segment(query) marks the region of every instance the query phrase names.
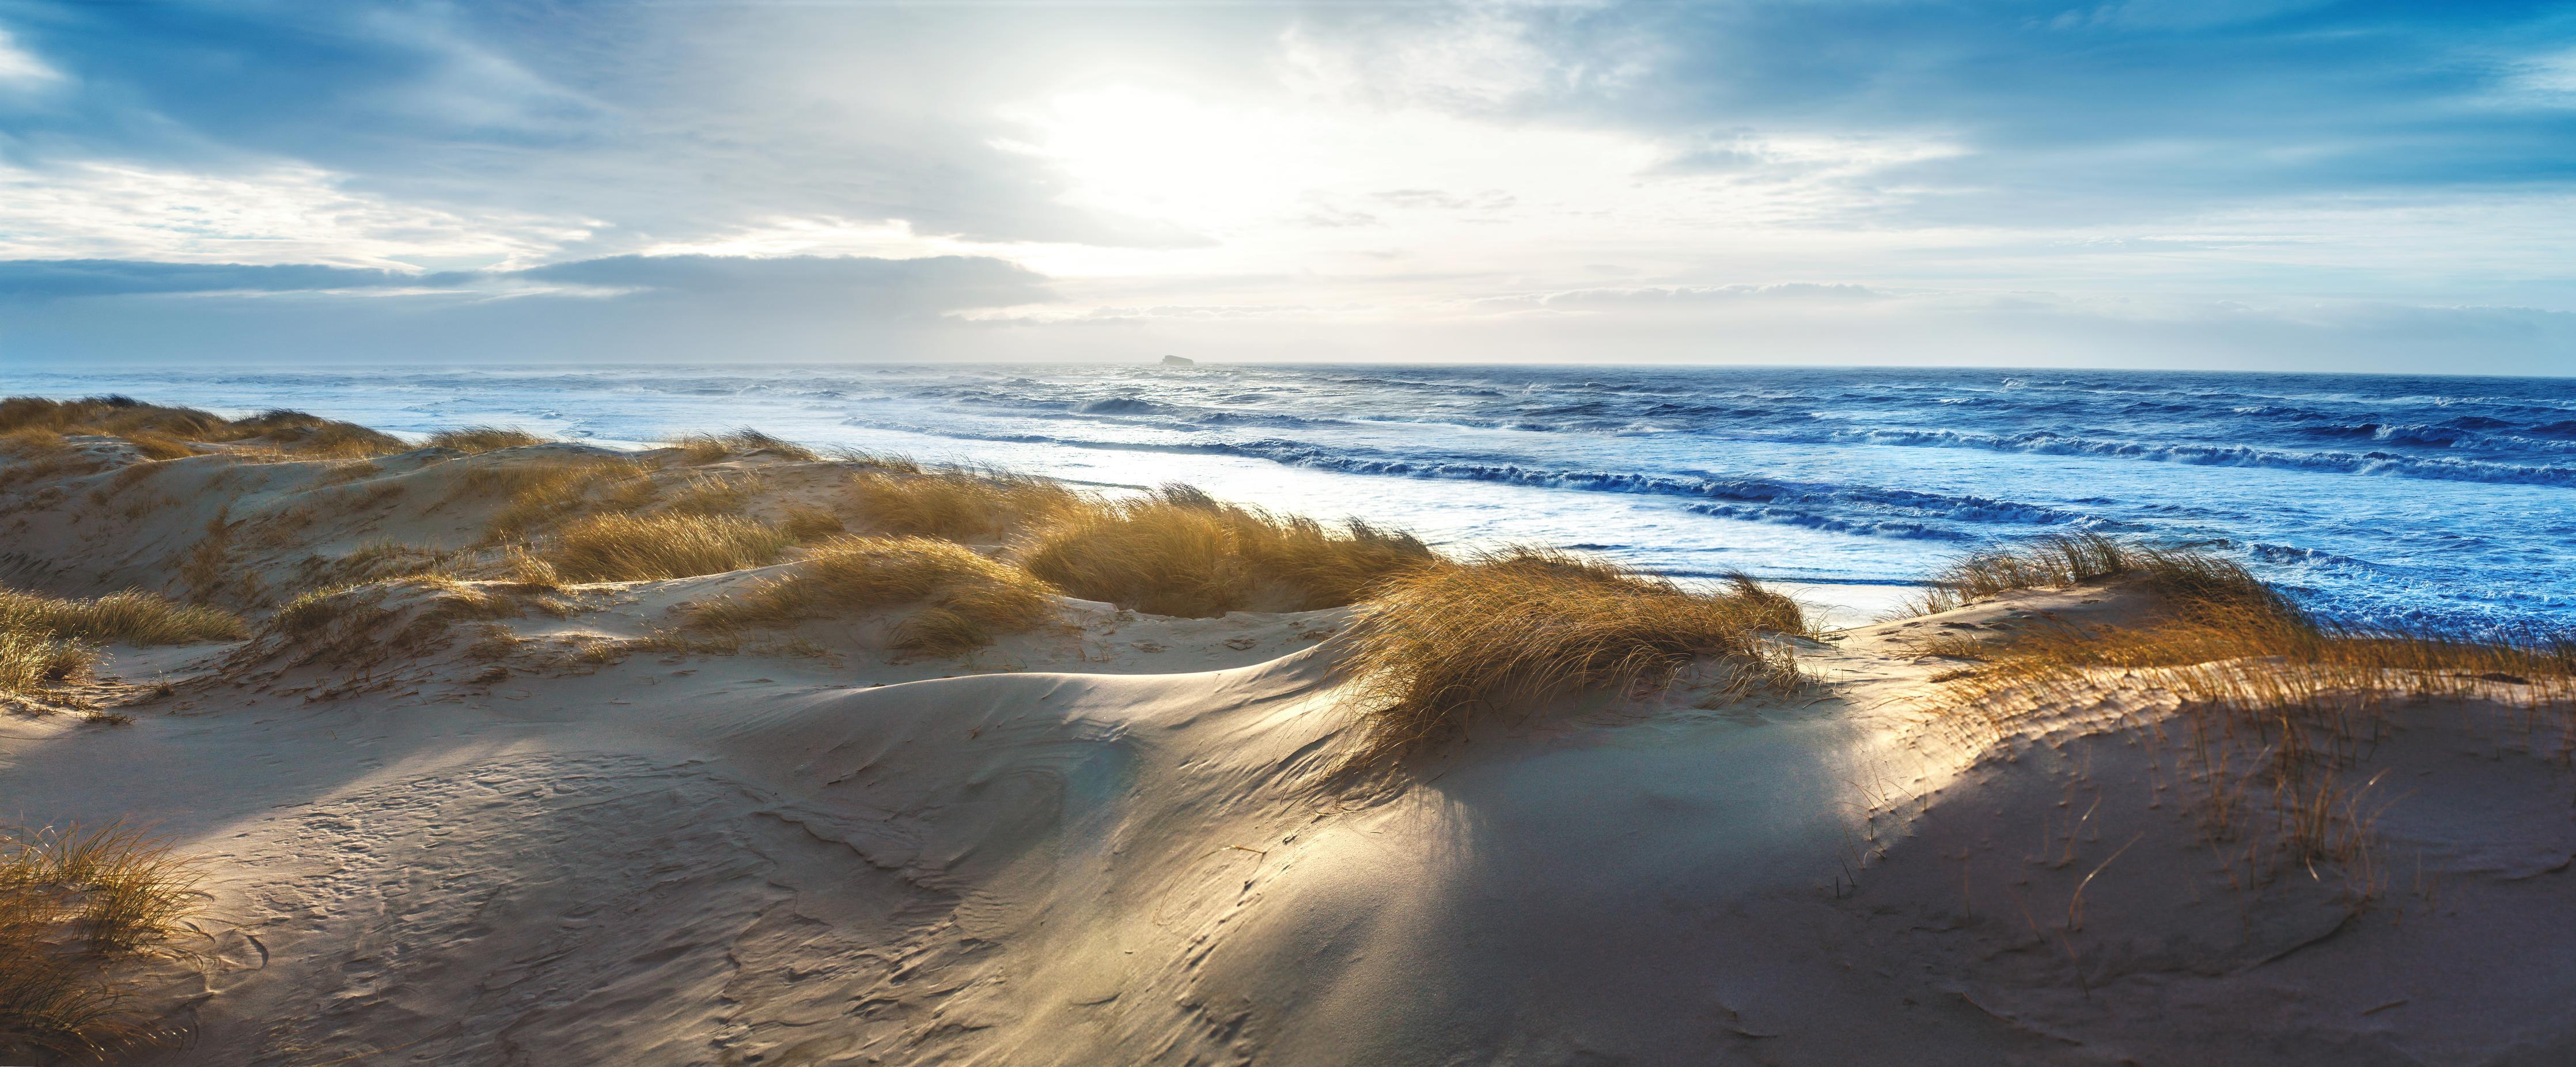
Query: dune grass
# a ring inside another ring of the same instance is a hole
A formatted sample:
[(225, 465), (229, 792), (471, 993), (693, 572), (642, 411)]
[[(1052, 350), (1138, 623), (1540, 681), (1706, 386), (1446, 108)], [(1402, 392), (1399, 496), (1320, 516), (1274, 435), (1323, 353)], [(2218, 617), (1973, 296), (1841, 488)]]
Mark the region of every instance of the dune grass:
[(774, 526), (734, 517), (672, 514), (638, 515), (615, 513), (588, 517), (569, 524), (535, 549), (535, 555), (564, 578), (576, 582), (658, 580), (720, 573), (775, 563), (791, 540)]
[(2294, 713), (2333, 716), (2377, 707), (2391, 700), (2439, 697), (2502, 697), (2527, 706), (2576, 706), (2576, 642), (2562, 635), (2520, 634), (2457, 635), (2343, 624), (2317, 618), (2235, 563), (2200, 553), (2126, 548), (2127, 574), (2155, 599), (2153, 609), (2131, 626), (2079, 625), (2041, 621), (1998, 637), (1942, 636), (1916, 644), (1917, 651), (1981, 662), (1966, 692), (2088, 683), (2095, 671), (2123, 671), (2132, 684), (2167, 690), (2191, 705), (2255, 714)]
[(95, 650), (80, 642), (48, 637), (38, 633), (0, 629), (0, 694), (32, 694), (87, 680), (99, 657)]
[(167, 842), (120, 823), (96, 828), (0, 832), (0, 1052), (70, 1058), (107, 1054), (158, 1037), (149, 1018), (126, 1007), (127, 990), (110, 973), (122, 961), (168, 938), (198, 906), (198, 872), (192, 864), (173, 855)]
[(2071, 535), (2053, 535), (1960, 557), (1935, 576), (1931, 588), (1908, 604), (1915, 614), (1933, 614), (2009, 592), (2034, 589), (2061, 588), (2089, 580), (2127, 573), (2137, 565), (2136, 550), (2097, 534), (2083, 533)]
[(669, 443), (683, 451), (686, 462), (696, 465), (710, 464), (749, 454), (765, 452), (794, 461), (814, 461), (821, 457), (812, 449), (745, 427), (728, 432), (691, 434), (675, 439)]
[(147, 459), (155, 461), (182, 458), (198, 454), (198, 450), (175, 437), (148, 430), (138, 430), (124, 436)]
[(923, 608), (898, 626), (893, 643), (896, 648), (938, 654), (955, 654), (990, 643), (994, 634), (1025, 631), (1057, 622), (1061, 613), (1052, 588), (1026, 571), (948, 541), (919, 537), (840, 537), (818, 546), (787, 574), (730, 599), (703, 606), (692, 617), (691, 626), (702, 629), (777, 628), (839, 610), (921, 604)]
[[(2187, 760), (2199, 787), (2205, 828), (2213, 840), (2243, 837), (2298, 866), (2330, 861), (2366, 869), (2371, 861), (2365, 794), (2371, 787), (2347, 774), (2385, 732), (2393, 708), (2435, 698), (2490, 701), (2521, 710), (2526, 728), (2555, 730), (2559, 759), (2576, 743), (2576, 642), (2563, 635), (2517, 634), (2457, 635), (2342, 624), (2317, 618), (2234, 562), (2201, 553), (2112, 546), (2122, 573), (2155, 598), (2147, 611), (2124, 625), (2087, 625), (2034, 619), (2019, 630), (1939, 637), (1916, 644), (1915, 651), (1970, 661), (1972, 666), (1943, 673), (1931, 707), (1970, 736), (2002, 736), (2022, 716), (2099, 705), (2106, 690), (2161, 695), (2173, 701), (2185, 727)], [(2058, 548), (2018, 565), (2042, 572), (2059, 565)]]
[(852, 476), (847, 490), (857, 511), (870, 527), (893, 535), (938, 537), (961, 542), (986, 543), (1002, 541), (1034, 524), (1095, 508), (1097, 504), (1058, 481), (999, 471), (964, 467), (924, 468), (901, 461), (862, 471)]
[(184, 604), (143, 591), (127, 591), (93, 599), (63, 599), (0, 588), (0, 631), (97, 642), (121, 642), (139, 645), (174, 645), (200, 641), (237, 639), (248, 635), (248, 628), (239, 616), (217, 608)]
[(446, 448), (472, 454), (546, 443), (547, 438), (516, 427), (477, 425), (443, 430), (431, 435), (426, 442), (429, 446)]
[(1213, 618), (1235, 610), (1308, 610), (1352, 604), (1386, 581), (1436, 562), (1434, 554), (1416, 538), (1353, 521), (1337, 532), (1311, 520), (1213, 500), (1192, 487), (1170, 486), (1136, 499), (1095, 505), (1060, 514), (1030, 535), (1015, 551), (1021, 566), (1073, 595), (1160, 615)]
[(144, 645), (180, 644), (208, 640), (227, 640), (247, 636), (248, 628), (240, 617), (219, 609), (178, 603), (150, 593), (129, 591), (93, 599), (65, 599), (0, 588), (0, 693), (37, 694), (88, 680), (100, 657), (94, 644), (116, 642)]
[(658, 498), (660, 491), (650, 477), (652, 467), (622, 456), (594, 455), (524, 463), (493, 463), (472, 467), (457, 483), (453, 497), (481, 494), (504, 495), (505, 501), (486, 523), (485, 540), (493, 544), (525, 537), (598, 507), (630, 511)]
[(782, 532), (799, 544), (818, 541), (847, 532), (845, 525), (839, 516), (827, 510), (806, 506), (790, 506), (785, 512), (779, 524)]
[(172, 458), (193, 452), (182, 441), (264, 443), (279, 453), (301, 458), (363, 458), (405, 450), (407, 446), (397, 438), (365, 427), (287, 409), (274, 409), (242, 419), (227, 419), (202, 410), (148, 404), (114, 394), (62, 402), (33, 396), (0, 399), (0, 433), (14, 441), (35, 442), (38, 434), (89, 434), (120, 437), (135, 443), (149, 458)]
[(761, 485), (761, 479), (749, 476), (712, 476), (696, 471), (682, 477), (676, 490), (670, 494), (667, 510), (673, 514), (708, 516), (737, 515), (746, 509)]
[(1462, 563), (1415, 567), (1386, 580), (1344, 640), (1355, 705), (1362, 714), (1367, 735), (1355, 763), (1393, 759), (1465, 733), (1477, 722), (1530, 711), (1544, 702), (1592, 690), (1664, 687), (1693, 664), (1712, 660), (1726, 695), (1791, 690), (1802, 684), (1792, 656), (1768, 635), (1807, 631), (1796, 603), (1739, 576), (1725, 592), (1698, 593), (1600, 561), (1554, 551), (1522, 548), (1478, 556)]

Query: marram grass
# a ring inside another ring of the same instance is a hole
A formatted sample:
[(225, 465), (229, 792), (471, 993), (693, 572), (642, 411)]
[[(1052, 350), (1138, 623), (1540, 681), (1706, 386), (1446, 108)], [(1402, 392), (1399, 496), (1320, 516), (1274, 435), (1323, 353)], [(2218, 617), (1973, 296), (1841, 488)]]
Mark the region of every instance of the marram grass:
[(637, 515), (614, 513), (588, 517), (569, 524), (537, 548), (536, 555), (565, 580), (580, 582), (662, 580), (728, 572), (775, 563), (791, 542), (785, 533), (769, 525), (737, 517), (675, 514)]
[(1803, 684), (1791, 653), (1774, 638), (1808, 630), (1796, 603), (1738, 576), (1725, 591), (1701, 593), (1596, 560), (1548, 550), (1521, 548), (1478, 556), (1464, 562), (1414, 568), (1382, 582), (1343, 642), (1353, 702), (1362, 715), (1366, 737), (1355, 763), (1396, 758), (1467, 733), (1477, 723), (1528, 712), (1546, 702), (1588, 691), (1668, 686), (1684, 668), (1706, 661), (1716, 668), (1731, 695), (1790, 691)]
[(520, 428), (478, 425), (448, 429), (431, 435), (426, 443), (430, 446), (451, 449), (472, 454), (545, 443), (548, 439)]
[(168, 939), (200, 905), (197, 868), (173, 854), (167, 842), (119, 822), (102, 827), (0, 832), (0, 1053), (13, 1061), (26, 1054), (63, 1058), (104, 1056), (170, 1035), (144, 1014), (129, 1007), (126, 990), (110, 973), (120, 961)]
[(1336, 531), (1314, 521), (1214, 500), (1190, 487), (1170, 486), (1139, 498), (1072, 509), (1037, 528), (1014, 551), (1022, 566), (1073, 595), (1159, 615), (1214, 618), (1236, 610), (1308, 610), (1353, 604), (1387, 581), (1434, 563), (1437, 557), (1414, 537), (1353, 522)]
[(948, 541), (919, 537), (844, 537), (824, 542), (783, 574), (730, 598), (703, 606), (691, 618), (692, 627), (705, 629), (779, 628), (836, 611), (918, 604), (922, 609), (896, 628), (894, 647), (936, 654), (954, 654), (990, 643), (995, 634), (1030, 630), (1057, 622), (1062, 614), (1052, 588), (1024, 570)]

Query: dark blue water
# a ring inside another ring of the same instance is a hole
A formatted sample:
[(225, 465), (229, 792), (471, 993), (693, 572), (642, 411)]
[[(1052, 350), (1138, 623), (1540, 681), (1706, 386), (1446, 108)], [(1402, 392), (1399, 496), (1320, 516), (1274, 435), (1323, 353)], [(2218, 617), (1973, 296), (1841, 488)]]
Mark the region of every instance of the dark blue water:
[(732, 367), (184, 372), (0, 369), (0, 392), (63, 395), (118, 390), (160, 401), (239, 409), (285, 404), (407, 432), (492, 420), (607, 441), (640, 441), (687, 429), (749, 424), (802, 440), (1003, 464), (1112, 486), (1190, 480), (1224, 495), (1326, 516), (1357, 515), (1407, 525), (1458, 547), (1525, 541), (1592, 548), (1668, 573), (1703, 576), (1733, 569), (1846, 590), (1917, 579), (1960, 551), (2044, 533), (2083, 530), (2210, 548), (2241, 559), (2323, 610), (2357, 620), (2454, 625), (2576, 624), (2576, 382), (2560, 379), (1879, 369), (1263, 366), (1195, 367), (976, 366)]

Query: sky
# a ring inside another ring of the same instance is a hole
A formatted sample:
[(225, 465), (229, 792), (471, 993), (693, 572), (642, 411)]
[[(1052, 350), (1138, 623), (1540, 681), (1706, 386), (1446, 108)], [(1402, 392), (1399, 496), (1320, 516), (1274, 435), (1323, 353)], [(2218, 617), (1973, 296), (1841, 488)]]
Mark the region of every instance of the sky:
[(2576, 4), (2293, 0), (1548, 2), (1190, 3), (489, 0), (485, 2), (0, 0), (0, 364), (88, 361), (370, 364), (1153, 359), (1935, 364), (2576, 374)]

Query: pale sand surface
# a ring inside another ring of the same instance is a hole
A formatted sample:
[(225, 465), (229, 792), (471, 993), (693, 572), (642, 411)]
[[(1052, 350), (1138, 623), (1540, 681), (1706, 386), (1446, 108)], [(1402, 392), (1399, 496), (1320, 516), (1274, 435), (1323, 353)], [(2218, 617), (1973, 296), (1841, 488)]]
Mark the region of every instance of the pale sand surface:
[[(1347, 610), (1166, 620), (1077, 603), (1075, 629), (1014, 637), (962, 660), (890, 657), (881, 614), (806, 624), (806, 654), (579, 653), (671, 623), (674, 607), (755, 577), (739, 574), (593, 589), (565, 619), (534, 611), (495, 623), (526, 640), (499, 658), (470, 651), (481, 625), (371, 663), (296, 647), (117, 650), (110, 674), (175, 690), (130, 707), (131, 726), (88, 726), (69, 716), (0, 715), (0, 814), (31, 824), (148, 820), (206, 861), (212, 896), (187, 960), (155, 965), (146, 995), (192, 1029), (187, 1045), (128, 1057), (147, 1064), (2189, 1064), (2558, 1064), (2576, 1062), (2576, 817), (2562, 731), (2483, 703), (2429, 703), (2399, 710), (2362, 770), (2381, 774), (2377, 887), (2362, 900), (2349, 871), (2249, 870), (2205, 834), (2175, 709), (2119, 695), (1970, 728), (1923, 706), (1927, 678), (1959, 665), (1906, 652), (1907, 634), (2135, 612), (2139, 596), (2110, 586), (2032, 593), (1799, 643), (1818, 688), (1801, 698), (1704, 708), (1699, 686), (1547, 709), (1454, 746), (1390, 784), (1331, 775), (1352, 737), (1329, 642)], [(75, 477), (44, 507), (14, 487), (0, 578), (60, 595), (161, 588), (221, 505), (234, 520), (310, 505), (316, 515), (266, 547), (246, 535), (234, 567), (268, 587), (374, 538), (463, 546), (489, 511), (447, 494), (472, 464), (527, 462), (527, 450), (452, 461), (416, 452), (339, 485), (319, 465), (180, 460), (134, 489), (163, 499), (131, 518), (81, 501), (109, 475)], [(785, 464), (780, 493), (829, 477)]]

